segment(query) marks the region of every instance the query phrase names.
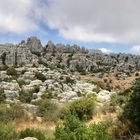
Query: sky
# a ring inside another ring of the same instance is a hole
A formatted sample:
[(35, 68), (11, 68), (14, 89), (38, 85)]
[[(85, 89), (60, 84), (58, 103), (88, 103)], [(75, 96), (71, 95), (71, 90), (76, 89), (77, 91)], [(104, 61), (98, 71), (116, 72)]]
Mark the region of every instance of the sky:
[(140, 0), (0, 0), (0, 43), (18, 43), (22, 40), (24, 40), (31, 36), (37, 36), (41, 41), (43, 45), (47, 44), (48, 40), (52, 40), (54, 43), (75, 44), (89, 48), (93, 49), (97, 48), (101, 50), (106, 53), (116, 53), (121, 52), (127, 53), (140, 54), (140, 10), (139, 6), (140, 4)]

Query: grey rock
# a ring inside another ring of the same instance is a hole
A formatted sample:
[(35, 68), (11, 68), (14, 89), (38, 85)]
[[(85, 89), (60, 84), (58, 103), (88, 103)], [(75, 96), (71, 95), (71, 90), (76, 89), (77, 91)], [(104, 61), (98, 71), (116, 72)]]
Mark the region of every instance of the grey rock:
[(28, 41), (23, 42), (22, 41), (20, 45), (23, 45), (30, 49), (30, 50), (32, 53), (35, 52), (42, 52), (43, 48), (43, 47), (40, 40), (36, 37), (31, 37), (26, 40)]
[(30, 86), (33, 87), (34, 86), (38, 86), (42, 85), (42, 81), (37, 79), (38, 80), (34, 80), (30, 82)]
[(8, 100), (12, 100), (17, 99), (19, 95), (19, 91), (21, 90), (18, 84), (14, 79), (13, 81), (9, 82), (1, 82), (0, 84), (1, 88), (5, 89), (4, 90), (4, 93), (7, 99)]

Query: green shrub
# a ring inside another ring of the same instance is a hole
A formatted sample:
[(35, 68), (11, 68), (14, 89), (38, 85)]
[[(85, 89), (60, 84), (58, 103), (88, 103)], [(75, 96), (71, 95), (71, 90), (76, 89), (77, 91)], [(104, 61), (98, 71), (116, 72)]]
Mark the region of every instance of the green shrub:
[(113, 140), (113, 136), (108, 132), (107, 127), (106, 125), (101, 123), (102, 124), (93, 124), (89, 126), (87, 126), (80, 122), (79, 119), (74, 116), (69, 114), (70, 115), (67, 115), (64, 121), (63, 126), (61, 123), (57, 124), (54, 135), (55, 135), (55, 140)]
[(0, 89), (0, 104), (4, 102), (6, 98), (5, 93), (4, 95), (4, 91), (1, 87)]
[(7, 70), (7, 75), (16, 76), (17, 76), (17, 72), (15, 68), (13, 67), (9, 67)]
[(64, 82), (67, 84), (73, 84), (71, 85), (75, 84), (75, 80), (67, 76)]
[(83, 73), (85, 72), (84, 67), (81, 65), (77, 64), (75, 67), (78, 72)]
[(131, 89), (128, 89), (122, 92), (116, 93), (118, 94), (114, 94), (111, 96), (111, 100), (110, 105), (115, 107), (116, 106), (120, 106), (121, 107), (126, 103), (129, 101), (130, 95), (132, 94), (131, 91), (132, 93)]
[(9, 108), (8, 106), (4, 104), (0, 104), (0, 122), (5, 122), (6, 123), (14, 120), (18, 120), (22, 118), (23, 116), (24, 118), (24, 113), (23, 109), (20, 105), (16, 104), (11, 104), (11, 105)]
[(42, 134), (44, 133), (39, 130), (35, 129), (30, 129), (28, 128), (20, 132), (19, 136), (21, 140), (22, 139), (28, 137), (34, 137), (38, 139), (39, 140), (45, 140), (46, 139), (44, 134)]
[(24, 103), (30, 103), (33, 98), (33, 91), (28, 92), (24, 92), (22, 89), (19, 93), (19, 100)]
[(40, 59), (39, 59), (38, 63), (44, 65), (46, 67), (48, 67), (48, 64)]
[(84, 120), (91, 119), (93, 115), (95, 107), (95, 97), (84, 97), (80, 99), (75, 101), (71, 104), (69, 109), (71, 113), (72, 114), (77, 116), (80, 120)]
[(131, 93), (130, 98), (127, 104), (125, 105), (123, 115), (122, 113), (121, 120), (124, 122), (126, 122), (127, 119), (131, 124), (131, 128), (130, 128), (132, 132), (135, 132), (140, 134), (140, 79), (139, 77), (136, 81), (134, 86), (132, 90), (132, 95)]
[(17, 77), (15, 76), (11, 76), (13, 77), (8, 77), (3, 79), (3, 81), (7, 82), (11, 82), (13, 80), (17, 80)]
[(10, 105), (10, 109), (9, 112), (11, 120), (11, 121), (14, 120), (19, 120), (24, 117), (24, 111), (23, 107), (19, 104), (14, 103)]
[(0, 124), (0, 140), (19, 140), (19, 136), (14, 127), (10, 125), (8, 125)]
[(58, 106), (54, 103), (50, 101), (52, 100), (47, 99), (43, 99), (39, 101), (38, 104), (37, 114), (42, 117), (44, 117), (45, 121), (46, 120), (56, 121), (58, 119), (57, 112), (58, 114), (57, 110), (58, 112)]
[(32, 52), (32, 54), (37, 55), (35, 56), (41, 57), (41, 53), (39, 52)]
[(19, 93), (19, 100), (24, 103), (31, 103), (31, 100), (36, 98), (33, 96), (33, 93), (38, 93), (40, 89), (40, 87), (38, 86), (34, 86), (34, 89), (30, 91), (26, 92), (23, 90), (22, 89)]
[(77, 93), (78, 98), (79, 97), (83, 96), (82, 95), (82, 94), (79, 90)]
[(35, 74), (35, 77), (43, 82), (47, 79), (46, 78), (45, 75), (39, 72)]
[(57, 67), (57, 68), (64, 69), (65, 69), (65, 65), (59, 64), (58, 62)]
[(42, 95), (42, 99), (52, 99), (53, 97), (53, 99), (58, 96), (57, 95), (56, 93), (53, 93), (53, 89), (49, 89), (45, 91), (47, 92), (46, 93)]
[(23, 85), (26, 85), (26, 81), (23, 79), (17, 79), (17, 82), (21, 88)]
[(31, 92), (36, 93), (38, 93), (40, 91), (40, 87), (38, 86), (34, 86), (34, 90)]

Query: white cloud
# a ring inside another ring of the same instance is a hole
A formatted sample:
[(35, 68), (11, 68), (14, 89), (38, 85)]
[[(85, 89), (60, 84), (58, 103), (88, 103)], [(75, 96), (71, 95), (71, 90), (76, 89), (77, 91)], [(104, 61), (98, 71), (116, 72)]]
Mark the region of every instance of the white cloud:
[(34, 18), (34, 8), (36, 8), (36, 0), (4, 0), (0, 0), (0, 33), (10, 32), (20, 34), (20, 33), (29, 32), (37, 29), (38, 28), (35, 22)]
[(68, 0), (46, 0), (47, 4), (44, 8), (40, 9), (43, 11), (41, 13), (43, 21), (52, 29), (56, 29), (58, 30), (60, 35), (65, 38), (68, 39), (85, 41), (106, 42), (129, 43), (136, 43), (134, 44), (140, 43), (140, 38), (139, 40), (140, 32), (140, 20), (139, 16), (140, 12), (140, 7), (139, 9), (140, 1), (138, 0)]
[(139, 19), (140, 10), (139, 6), (140, 4), (140, 0), (0, 0), (0, 33), (10, 32), (19, 34), (32, 31), (40, 30), (42, 27), (37, 23), (45, 23), (50, 29), (54, 29), (58, 30), (60, 36), (66, 39), (76, 40), (80, 41), (89, 42), (106, 42), (125, 43), (140, 44), (140, 38), (139, 40), (140, 32), (140, 17)]
[(98, 50), (100, 50), (104, 53), (108, 54), (112, 52), (112, 50), (105, 48), (101, 48)]
[(136, 55), (140, 54), (140, 45), (136, 45), (138, 46), (133, 46), (131, 49), (131, 53), (136, 54), (138, 54)]

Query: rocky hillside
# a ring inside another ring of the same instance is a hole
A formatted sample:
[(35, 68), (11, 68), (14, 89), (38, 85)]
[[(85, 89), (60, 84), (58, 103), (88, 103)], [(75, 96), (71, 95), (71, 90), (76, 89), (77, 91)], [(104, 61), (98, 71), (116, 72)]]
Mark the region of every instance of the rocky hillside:
[(51, 66), (69, 70), (70, 71), (77, 71), (83, 74), (88, 73), (99, 73), (114, 72), (118, 74), (122, 72), (128, 75), (140, 69), (140, 56), (133, 55), (129, 54), (121, 54), (123, 53), (115, 54), (105, 54), (100, 51), (96, 50), (91, 50), (93, 51), (83, 48), (85, 47), (82, 48), (76, 45), (71, 46), (69, 45), (59, 44), (55, 44), (49, 40), (46, 46), (42, 46), (41, 41), (35, 37), (31, 37), (24, 41), (20, 41), (22, 42), (16, 45), (8, 44), (4, 45), (0, 45), (0, 67), (7, 66), (19, 66), (34, 65), (38, 65), (38, 63), (44, 64), (46, 66)]

